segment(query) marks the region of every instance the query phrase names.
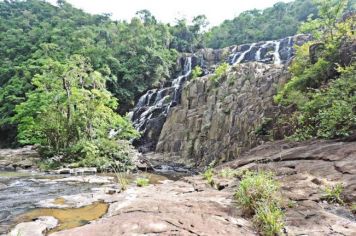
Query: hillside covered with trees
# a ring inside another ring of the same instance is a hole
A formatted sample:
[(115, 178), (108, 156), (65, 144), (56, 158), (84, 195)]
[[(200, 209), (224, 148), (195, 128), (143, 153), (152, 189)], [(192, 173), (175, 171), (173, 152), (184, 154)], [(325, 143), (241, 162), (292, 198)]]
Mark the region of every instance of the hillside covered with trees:
[[(348, 103), (354, 103), (354, 97), (339, 111), (327, 110), (318, 116), (318, 121), (305, 121), (314, 117), (319, 104), (324, 96), (313, 93), (326, 84), (331, 79), (344, 76), (351, 79), (348, 83), (336, 82), (334, 86), (344, 86), (353, 91), (352, 76), (353, 68), (334, 68), (335, 63), (340, 64), (340, 58), (334, 58), (346, 37), (352, 37), (353, 26), (346, 22), (335, 24), (346, 10), (354, 9), (354, 1), (321, 1), (299, 0), (288, 3), (277, 3), (273, 7), (260, 11), (254, 10), (241, 13), (236, 19), (228, 20), (206, 32), (208, 20), (204, 15), (196, 16), (190, 24), (186, 19), (181, 19), (174, 25), (159, 22), (148, 10), (142, 10), (129, 22), (112, 20), (108, 14), (100, 15), (92, 15), (75, 8), (65, 1), (61, 0), (55, 6), (41, 0), (14, 1), (0, 2), (0, 112), (0, 141), (2, 145), (12, 146), (28, 144), (36, 144), (46, 147), (43, 151), (51, 156), (66, 153), (70, 156), (81, 156), (85, 159), (94, 159), (98, 152), (107, 157), (104, 146), (112, 147), (106, 134), (111, 130), (116, 134), (117, 139), (131, 140), (139, 135), (124, 116), (133, 107), (139, 96), (149, 89), (163, 85), (176, 71), (176, 62), (181, 52), (193, 52), (206, 46), (215, 48), (244, 43), (285, 37), (297, 33), (312, 33), (315, 40), (298, 48), (296, 60), (290, 69), (294, 77), (276, 96), (276, 102), (286, 106), (294, 103), (302, 113), (294, 120), (285, 122), (296, 124), (294, 130), (303, 130), (303, 136), (336, 137), (349, 134), (354, 118), (345, 116), (355, 111)], [(316, 63), (305, 60), (309, 56), (308, 47), (315, 42), (323, 43), (325, 51)], [(303, 124), (313, 127), (317, 124), (323, 124), (339, 130), (305, 131)], [(340, 130), (338, 117), (346, 119)], [(325, 71), (336, 71), (329, 80), (330, 73), (325, 76)], [(331, 88), (326, 92), (332, 96), (336, 96)], [(341, 4), (339, 8), (333, 9), (337, 2)], [(334, 124), (329, 123), (332, 117)]]

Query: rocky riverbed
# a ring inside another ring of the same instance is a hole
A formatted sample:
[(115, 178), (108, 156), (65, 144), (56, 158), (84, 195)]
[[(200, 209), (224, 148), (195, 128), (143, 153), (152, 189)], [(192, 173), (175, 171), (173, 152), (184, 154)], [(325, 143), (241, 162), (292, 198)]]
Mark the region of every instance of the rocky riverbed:
[[(337, 142), (315, 141), (300, 143), (293, 143), (281, 141), (263, 145), (253, 149), (236, 160), (217, 167), (214, 178), (216, 184), (213, 188), (199, 175), (184, 177), (176, 181), (163, 178), (146, 187), (137, 187), (132, 183), (126, 191), (119, 191), (118, 185), (111, 182), (110, 176), (86, 176), (66, 177), (58, 179), (37, 180), (53, 185), (67, 181), (77, 187), (96, 178), (109, 181), (92, 188), (88, 191), (75, 194), (68, 194), (63, 192), (58, 195), (38, 200), (34, 205), (36, 210), (26, 212), (12, 229), (9, 235), (43, 235), (47, 234), (59, 236), (124, 235), (259, 235), (251, 218), (245, 215), (234, 199), (234, 192), (239, 183), (239, 178), (223, 178), (218, 175), (219, 171), (224, 168), (259, 170), (273, 170), (276, 174), (276, 178), (281, 182), (281, 186), (284, 205), (285, 223), (284, 231), (286, 235), (355, 235), (356, 231), (355, 203), (356, 197), (356, 142)], [(342, 196), (345, 201), (344, 205), (325, 202), (323, 196), (325, 187), (340, 183), (344, 186)], [(72, 222), (73, 216), (77, 217), (76, 222)], [(56, 209), (55, 211), (45, 209)]]

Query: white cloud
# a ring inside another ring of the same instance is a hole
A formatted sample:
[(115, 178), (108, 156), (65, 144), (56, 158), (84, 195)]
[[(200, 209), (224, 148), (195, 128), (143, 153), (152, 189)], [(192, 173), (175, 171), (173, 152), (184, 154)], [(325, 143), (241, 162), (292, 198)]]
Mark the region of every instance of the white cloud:
[[(128, 20), (132, 18), (138, 10), (147, 9), (160, 21), (174, 23), (175, 19), (183, 16), (189, 19), (200, 14), (205, 14), (212, 25), (216, 25), (227, 19), (231, 19), (233, 18), (243, 11), (256, 8), (261, 9), (272, 6), (274, 3), (282, 1), (287, 2), (292, 0), (211, 0), (66, 0), (76, 7), (80, 8), (87, 12), (99, 14), (102, 13), (112, 13), (112, 18), (120, 20)], [(47, 0), (53, 4), (57, 1), (55, 0)]]

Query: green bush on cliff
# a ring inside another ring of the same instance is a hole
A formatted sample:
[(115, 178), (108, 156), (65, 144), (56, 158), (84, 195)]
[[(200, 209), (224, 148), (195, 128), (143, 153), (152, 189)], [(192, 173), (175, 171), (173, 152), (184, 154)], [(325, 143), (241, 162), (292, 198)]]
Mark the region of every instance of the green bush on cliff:
[(199, 66), (195, 66), (193, 70), (192, 71), (191, 79), (193, 80), (199, 77), (203, 74), (202, 68)]
[(295, 134), (291, 137), (301, 140), (311, 137), (330, 138), (344, 137), (350, 135), (356, 128), (356, 90), (355, 69), (355, 65), (344, 68), (340, 72), (341, 74), (339, 78), (329, 83), (327, 87), (314, 90), (309, 99), (303, 106), (299, 107), (299, 114), (297, 118), (297, 128)]
[(227, 75), (228, 67), (229, 69), (229, 64), (224, 62), (225, 63), (221, 63), (215, 70), (213, 76), (212, 75), (209, 79), (215, 83), (217, 84), (220, 80), (223, 77)]

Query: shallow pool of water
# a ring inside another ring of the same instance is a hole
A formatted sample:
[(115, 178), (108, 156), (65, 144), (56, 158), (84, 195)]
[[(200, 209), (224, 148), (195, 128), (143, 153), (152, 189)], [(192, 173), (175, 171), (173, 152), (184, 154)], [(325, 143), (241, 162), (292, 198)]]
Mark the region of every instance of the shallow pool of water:
[(17, 216), (36, 208), (36, 203), (42, 200), (56, 198), (65, 195), (69, 195), (81, 193), (90, 192), (92, 187), (97, 187), (97, 184), (81, 183), (75, 184), (62, 182), (48, 181), (42, 181), (45, 179), (51, 179), (62, 178), (65, 176), (59, 176), (49, 175), (42, 173), (18, 172), (6, 172), (0, 171), (0, 234), (7, 232), (14, 223)]
[(59, 222), (58, 226), (49, 231), (48, 233), (51, 233), (84, 225), (91, 221), (95, 220), (102, 217), (106, 213), (108, 209), (108, 204), (101, 202), (96, 202), (96, 203), (86, 206), (79, 208), (67, 208), (61, 209), (41, 208), (35, 209), (23, 214), (16, 219), (17, 222), (26, 222), (31, 221), (41, 216), (52, 216), (58, 220)]

